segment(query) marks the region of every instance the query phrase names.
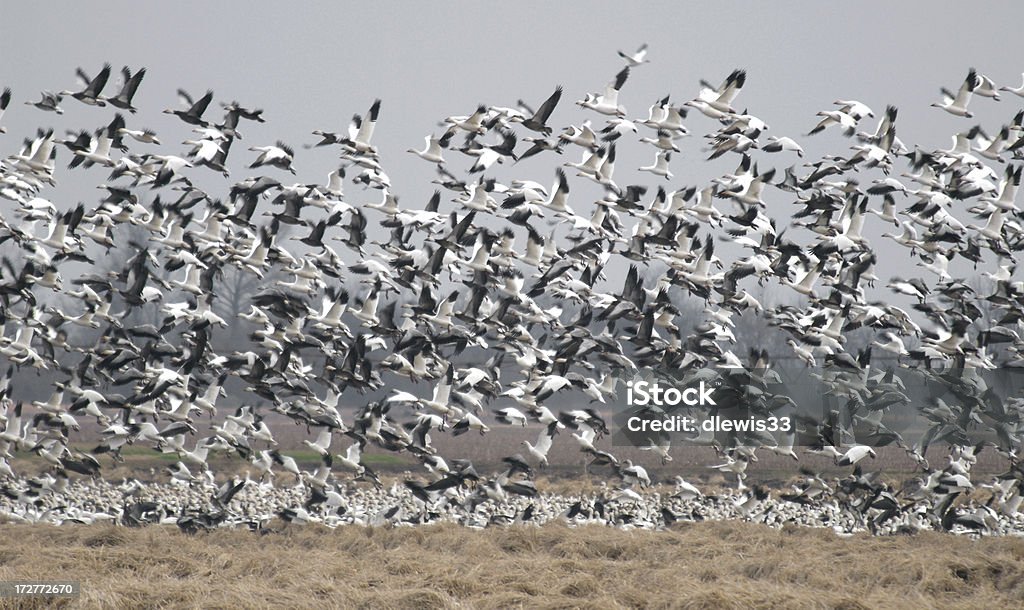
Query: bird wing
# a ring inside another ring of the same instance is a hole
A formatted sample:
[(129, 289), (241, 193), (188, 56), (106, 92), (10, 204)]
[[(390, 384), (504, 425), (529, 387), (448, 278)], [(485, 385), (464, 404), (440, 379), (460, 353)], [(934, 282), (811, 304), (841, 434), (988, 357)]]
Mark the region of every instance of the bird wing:
[(358, 464), (361, 458), (361, 446), (359, 442), (356, 442), (349, 446), (347, 450), (346, 457), (349, 461)]
[(547, 121), (553, 110), (559, 101), (563, 90), (561, 85), (558, 85), (555, 90), (541, 105), (534, 114), (533, 119), (538, 122), (543, 123)]
[(546, 455), (553, 443), (553, 436), (551, 432), (551, 425), (541, 430), (535, 445), (535, 450), (542, 455)]
[(967, 77), (959, 89), (954, 100), (954, 105), (962, 108), (966, 106), (970, 99), (971, 95), (977, 84), (977, 76), (976, 71), (972, 68), (969, 72)]
[(369, 144), (373, 134), (375, 125), (379, 111), (381, 100), (376, 99), (370, 109), (369, 116), (361, 122), (355, 140), (364, 144)]

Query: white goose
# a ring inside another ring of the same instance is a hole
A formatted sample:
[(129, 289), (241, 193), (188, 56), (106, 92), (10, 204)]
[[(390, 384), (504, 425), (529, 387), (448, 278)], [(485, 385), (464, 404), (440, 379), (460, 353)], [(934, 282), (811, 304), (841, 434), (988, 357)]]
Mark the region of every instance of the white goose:
[(421, 158), (432, 163), (439, 164), (443, 164), (445, 161), (443, 157), (442, 148), (447, 148), (448, 143), (452, 135), (452, 132), (446, 132), (441, 138), (431, 135), (425, 137), (425, 147), (422, 151), (410, 148), (407, 152), (415, 154)]
[(1000, 87), (999, 91), (1006, 91), (1014, 94), (1020, 97), (1024, 97), (1024, 73), (1022, 73), (1022, 84), (1018, 87), (1014, 87), (1006, 86)]
[(646, 57), (648, 50), (648, 45), (644, 42), (634, 53), (628, 54), (620, 50), (617, 52), (618, 56), (625, 60), (628, 67), (635, 67), (644, 63), (648, 63), (649, 61)]
[(621, 107), (618, 102), (618, 96), (619, 92), (629, 76), (629, 67), (627, 66), (617, 74), (613, 80), (608, 83), (603, 94), (594, 94), (588, 93), (584, 99), (576, 102), (579, 106), (593, 110), (602, 114), (619, 117), (623, 117), (627, 114), (625, 108)]
[(662, 150), (656, 154), (654, 165), (640, 167), (638, 171), (642, 171), (649, 172), (655, 175), (664, 177), (666, 180), (670, 180), (674, 177), (672, 173), (669, 169), (668, 164), (671, 158), (671, 152)]
[(972, 67), (967, 76), (955, 96), (946, 89), (942, 89), (943, 101), (941, 102), (932, 103), (931, 106), (940, 108), (953, 115), (968, 118), (973, 118), (974, 114), (967, 110), (971, 97), (978, 83), (977, 73)]

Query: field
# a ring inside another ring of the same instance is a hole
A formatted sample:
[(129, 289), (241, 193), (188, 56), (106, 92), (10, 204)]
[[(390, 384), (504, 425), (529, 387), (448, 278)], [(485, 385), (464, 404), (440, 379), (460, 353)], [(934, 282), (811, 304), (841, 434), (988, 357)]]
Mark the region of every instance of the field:
[(861, 608), (881, 607), (1014, 608), (1024, 599), (1024, 538), (978, 539), (936, 534), (883, 538), (861, 536), (843, 539), (826, 530), (795, 528), (775, 530), (739, 522), (679, 524), (669, 532), (626, 531), (603, 527), (527, 526), (473, 530), (456, 526), (427, 526), (418, 528), (290, 527), (254, 539), (255, 534), (234, 530), (187, 537), (171, 527), (146, 528), (21, 526), (0, 526), (0, 580), (31, 579), (81, 580), (81, 597), (71, 600), (0, 600), (0, 607), (194, 607), (217, 608), (304, 607), (406, 608), (477, 607), (622, 607), (739, 608), (798, 607)]

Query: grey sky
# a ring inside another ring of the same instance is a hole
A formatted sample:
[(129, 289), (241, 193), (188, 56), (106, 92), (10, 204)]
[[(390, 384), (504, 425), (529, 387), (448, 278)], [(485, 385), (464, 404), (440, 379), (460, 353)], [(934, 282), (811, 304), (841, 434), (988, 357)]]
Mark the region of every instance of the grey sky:
[[(433, 166), (405, 152), (423, 141), (446, 115), (470, 113), (478, 102), (512, 106), (520, 97), (536, 106), (560, 83), (566, 92), (550, 123), (559, 127), (591, 118), (600, 127), (604, 118), (573, 106), (587, 91), (599, 91), (623, 65), (614, 52), (648, 42), (651, 62), (633, 70), (620, 99), (632, 118), (644, 118), (651, 102), (668, 93), (679, 103), (695, 97), (700, 77), (718, 83), (735, 67), (748, 69), (748, 81), (736, 103), (770, 124), (769, 135), (797, 137), (813, 161), (823, 153), (846, 154), (853, 143), (833, 132), (802, 137), (816, 123), (815, 111), (829, 109), (836, 98), (862, 100), (880, 115), (887, 103), (899, 106), (898, 135), (909, 147), (947, 148), (952, 134), (980, 122), (993, 133), (1021, 107), (1019, 98), (973, 101), (974, 120), (955, 118), (929, 106), (941, 85), (955, 90), (971, 65), (1000, 84), (1018, 85), (1024, 68), (1018, 3), (991, 3), (966, 13), (964, 3), (919, 3), (859, 2), (854, 6), (831, 3), (651, 3), (640, 8), (620, 2), (570, 3), (448, 3), (442, 6), (417, 3), (323, 3), (308, 7), (265, 2), (233, 3), (178, 2), (167, 4), (66, 2), (58, 7), (24, 2), (5, 7), (0, 42), (0, 86), (12, 86), (15, 100), (4, 119), (9, 134), (0, 137), (0, 151), (8, 155), (38, 126), (92, 130), (108, 122), (114, 112), (65, 99), (63, 117), (22, 105), (44, 89), (75, 88), (74, 67), (81, 66), (92, 75), (105, 63), (149, 68), (136, 100), (140, 115), (127, 118), (130, 127), (152, 127), (164, 142), (161, 152), (186, 150), (176, 143), (190, 136), (189, 126), (159, 111), (177, 105), (175, 89), (181, 87), (198, 96), (211, 87), (216, 99), (265, 108), (266, 125), (245, 124), (229, 160), (233, 182), (256, 172), (245, 168), (256, 156), (245, 148), (284, 140), (296, 149), (297, 182), (322, 182), (337, 163), (337, 149), (302, 150), (301, 145), (314, 142), (313, 129), (343, 131), (353, 113), (363, 114), (376, 96), (384, 100), (375, 141), (402, 204), (420, 206), (432, 193)], [(653, 160), (653, 150), (636, 142), (620, 146), (617, 182), (662, 183), (669, 189), (701, 183), (736, 168), (736, 154), (705, 163), (701, 137), (718, 126), (694, 111), (686, 122), (694, 136), (682, 142), (683, 154), (673, 158), (671, 183), (632, 170)], [(91, 188), (105, 179), (106, 169), (66, 171), (67, 150), (60, 151), (57, 189), (47, 194), (60, 207), (96, 201)], [(549, 154), (489, 172), (499, 179), (530, 178), (550, 185), (556, 163), (579, 160), (579, 152), (572, 147), (558, 160)], [(793, 154), (760, 155), (762, 165), (781, 168), (798, 161)], [(378, 193), (349, 186), (347, 199), (354, 203), (378, 200)], [(224, 182), (207, 170), (195, 170), (200, 186), (225, 188)], [(465, 172), (472, 160), (453, 151), (446, 155), (454, 172)], [(789, 215), (789, 194), (773, 191), (766, 198)], [(579, 191), (599, 197), (600, 191), (578, 179)], [(287, 183), (293, 178), (280, 170), (263, 169)], [(868, 118), (862, 126), (872, 131), (877, 121)], [(132, 143), (134, 152), (145, 152), (148, 146)], [(219, 107), (212, 106), (207, 115), (219, 117)], [(585, 194), (579, 207), (590, 213)]]

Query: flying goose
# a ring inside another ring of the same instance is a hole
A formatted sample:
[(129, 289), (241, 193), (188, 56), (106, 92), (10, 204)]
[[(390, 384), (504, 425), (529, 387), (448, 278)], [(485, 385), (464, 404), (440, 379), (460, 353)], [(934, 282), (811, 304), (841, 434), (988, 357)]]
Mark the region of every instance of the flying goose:
[(145, 76), (146, 72), (146, 67), (140, 68), (134, 75), (126, 65), (122, 69), (123, 84), (120, 92), (114, 97), (106, 99), (112, 106), (128, 111), (133, 114), (137, 113), (137, 109), (132, 105), (132, 101), (142, 80)]
[(1022, 85), (1016, 88), (1008, 86), (1004, 86), (999, 88), (1000, 91), (1007, 91), (1016, 95), (1020, 97), (1024, 97), (1024, 73), (1022, 73)]
[(629, 67), (627, 66), (618, 73), (613, 80), (609, 82), (602, 94), (594, 94), (590, 93), (586, 94), (585, 99), (576, 102), (579, 106), (593, 110), (602, 114), (618, 117), (623, 117), (627, 114), (624, 108), (618, 104), (618, 96), (619, 92), (629, 76)]
[[(11, 97), (11, 88), (5, 87), (0, 95), (0, 120), (2, 122), (3, 116), (9, 105)], [(0, 134), (6, 133), (6, 127), (0, 124)]]
[(196, 101), (186, 92), (182, 89), (178, 89), (177, 93), (183, 105), (187, 106), (187, 110), (164, 109), (164, 114), (173, 114), (188, 124), (195, 125), (202, 127), (208, 127), (209, 123), (202, 118), (213, 98), (213, 91), (209, 90), (200, 99)]
[(442, 149), (447, 148), (452, 135), (449, 131), (443, 136), (440, 139), (432, 135), (425, 137), (425, 148), (421, 151), (409, 148), (407, 152), (413, 153), (423, 159), (432, 163), (439, 164), (445, 163), (443, 156)]
[(643, 42), (634, 53), (628, 54), (620, 50), (616, 52), (620, 58), (624, 59), (628, 67), (635, 67), (644, 63), (648, 63), (649, 61), (646, 57), (648, 49), (648, 45)]
[(56, 112), (59, 116), (65, 112), (59, 105), (63, 98), (63, 94), (43, 90), (41, 93), (40, 101), (34, 102), (26, 101), (25, 104), (34, 106), (40, 110)]
[(377, 153), (376, 149), (371, 145), (371, 141), (379, 114), (381, 102), (381, 99), (376, 99), (371, 106), (367, 116), (358, 122), (358, 128), (353, 132), (350, 128), (349, 137), (342, 139), (342, 143), (346, 148), (355, 153), (361, 155), (369, 155), (376, 158)]
[(932, 103), (931, 106), (940, 108), (953, 115), (968, 118), (973, 118), (974, 114), (967, 110), (967, 106), (974, 91), (978, 83), (978, 78), (975, 70), (971, 68), (967, 76), (957, 92), (955, 96), (946, 89), (942, 88), (943, 101)]
[[(709, 82), (702, 80), (700, 84), (702, 88), (693, 102), (700, 102), (703, 104), (695, 106), (711, 118), (724, 118), (724, 113), (735, 113), (732, 103), (744, 85), (746, 78), (746, 70), (737, 69), (732, 71), (718, 88), (714, 88)], [(709, 115), (708, 109), (714, 112)], [(719, 116), (712, 116), (715, 112)]]
[(532, 131), (539, 132), (546, 136), (552, 132), (552, 128), (546, 124), (555, 107), (558, 103), (561, 97), (563, 91), (560, 84), (555, 90), (537, 109), (530, 117), (521, 120), (523, 126)]
[(68, 90), (61, 91), (60, 95), (66, 96), (69, 95), (88, 105), (102, 106), (106, 106), (106, 99), (102, 95), (102, 91), (105, 86), (110, 74), (111, 68), (110, 64), (104, 64), (103, 68), (94, 78), (90, 79), (81, 68), (76, 68), (76, 75), (84, 86), (82, 90), (77, 92), (73, 92)]
[(249, 167), (251, 169), (267, 165), (286, 170), (294, 174), (296, 173), (292, 165), (294, 157), (294, 153), (292, 149), (279, 140), (275, 145), (250, 147), (249, 150), (261, 153)]

